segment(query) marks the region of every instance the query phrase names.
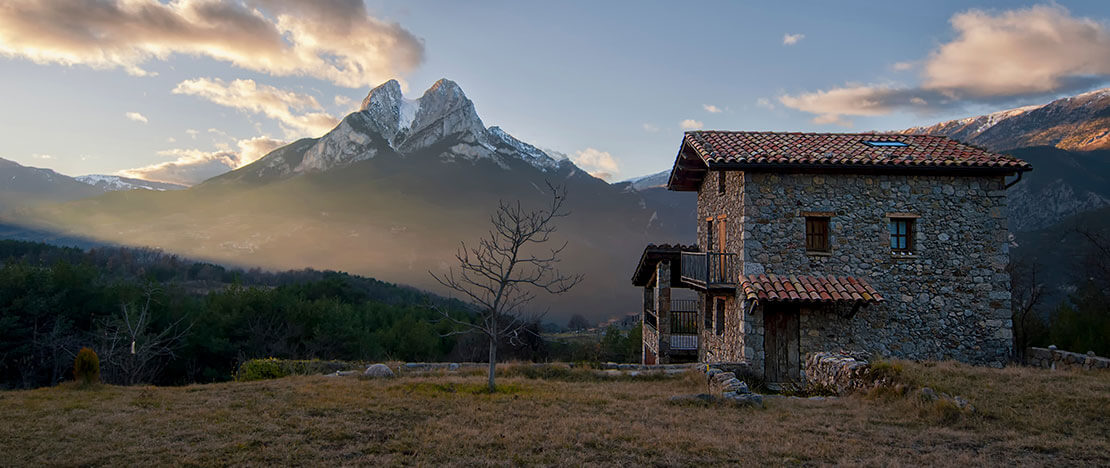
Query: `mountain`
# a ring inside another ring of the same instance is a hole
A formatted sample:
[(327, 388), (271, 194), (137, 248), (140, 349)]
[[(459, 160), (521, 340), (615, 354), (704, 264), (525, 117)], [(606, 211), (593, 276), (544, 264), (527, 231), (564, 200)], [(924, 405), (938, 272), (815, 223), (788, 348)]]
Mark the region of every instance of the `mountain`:
[(610, 184), (591, 176), (570, 161), (519, 140), (497, 126), (485, 127), (474, 106), (456, 83), (442, 79), (416, 99), (406, 99), (395, 80), (372, 89), (359, 110), (346, 116), (333, 130), (318, 138), (302, 139), (275, 150), (251, 164), (184, 190), (110, 192), (94, 198), (39, 207), (27, 217), (33, 228), (66, 235), (81, 234), (97, 241), (162, 248), (172, 252), (217, 262), (280, 269), (312, 267), (344, 270), (441, 292), (429, 274), (452, 267), (460, 242), (474, 243), (488, 232), (488, 222), (499, 201), (519, 201), (526, 206), (541, 207), (549, 200), (545, 191), (548, 183), (566, 186), (570, 216), (560, 219), (554, 246), (567, 243), (560, 269), (586, 275), (586, 281), (564, 296), (543, 299), (535, 305), (562, 319), (578, 312), (595, 320), (638, 312), (642, 293), (629, 285), (629, 276), (647, 242), (689, 242), (693, 240), (694, 195), (686, 193), (640, 192), (625, 184)]
[(102, 191), (69, 177), (47, 169), (24, 166), (12, 161), (0, 158), (0, 212), (7, 211), (39, 203), (75, 200), (96, 195)]
[(670, 170), (666, 170), (660, 172), (623, 181), (629, 183), (636, 190), (643, 190), (653, 188), (665, 187), (669, 179), (670, 174)]
[(73, 178), (78, 181), (95, 187), (104, 192), (115, 191), (122, 191), (139, 189), (160, 191), (171, 190), (184, 190), (187, 186), (173, 183), (157, 182), (119, 176), (113, 175), (106, 175), (92, 174)]
[(1027, 231), (1044, 229), (1054, 225), (1065, 219), (1087, 212), (1110, 206), (1110, 150), (1086, 151), (1072, 151), (1047, 146), (1015, 149), (1006, 152), (1030, 163), (1035, 170), (1023, 175), (1023, 180), (1008, 189), (1010, 231)]
[(898, 133), (923, 133), (943, 135), (992, 150), (1012, 154), (1030, 162), (1035, 170), (1023, 175), (1022, 181), (1009, 189), (1009, 214), (1011, 231), (1027, 231), (1044, 229), (1075, 215), (1110, 205), (1110, 130), (1110, 87), (1052, 101), (1048, 104), (1028, 106), (996, 112), (989, 114), (903, 130)]
[(985, 147), (995, 151), (1003, 151), (1020, 147), (1052, 146), (1062, 149), (1079, 151), (1110, 149), (1110, 87), (1056, 100), (1047, 104), (1022, 107), (993, 113), (981, 116), (943, 122), (931, 126), (915, 127), (901, 131), (901, 133), (922, 133), (944, 135), (965, 142)]

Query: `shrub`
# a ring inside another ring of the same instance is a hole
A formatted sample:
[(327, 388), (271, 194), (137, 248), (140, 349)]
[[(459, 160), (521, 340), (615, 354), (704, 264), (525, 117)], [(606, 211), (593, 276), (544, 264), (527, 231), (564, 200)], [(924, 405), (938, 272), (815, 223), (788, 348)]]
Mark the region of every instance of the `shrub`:
[(77, 382), (83, 386), (87, 386), (100, 382), (100, 368), (99, 359), (96, 353), (91, 349), (87, 347), (83, 347), (79, 351), (76, 356), (74, 363), (74, 377)]
[(250, 381), (280, 378), (291, 375), (315, 375), (330, 374), (339, 371), (366, 368), (366, 363), (354, 361), (293, 360), (267, 358), (265, 359), (253, 359), (245, 361), (240, 365), (234, 376), (235, 381)]
[(272, 379), (284, 377), (290, 374), (288, 372), (277, 359), (271, 358), (266, 359), (254, 359), (245, 361), (241, 364), (234, 377), (236, 381), (251, 381)]

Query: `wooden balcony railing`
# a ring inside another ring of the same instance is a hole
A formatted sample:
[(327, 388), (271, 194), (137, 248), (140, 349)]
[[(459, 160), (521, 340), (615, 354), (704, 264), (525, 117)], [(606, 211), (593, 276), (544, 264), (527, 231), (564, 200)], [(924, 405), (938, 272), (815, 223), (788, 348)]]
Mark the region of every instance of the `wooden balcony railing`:
[(679, 350), (686, 351), (698, 349), (698, 335), (696, 319), (697, 311), (672, 311), (670, 323), (671, 332), (670, 337), (670, 348), (673, 350)]
[(670, 334), (698, 334), (696, 319), (697, 314), (696, 311), (672, 311), (670, 315)]
[(739, 266), (736, 254), (732, 253), (712, 252), (681, 252), (681, 276), (684, 282), (703, 288), (726, 287), (736, 287), (739, 275)]

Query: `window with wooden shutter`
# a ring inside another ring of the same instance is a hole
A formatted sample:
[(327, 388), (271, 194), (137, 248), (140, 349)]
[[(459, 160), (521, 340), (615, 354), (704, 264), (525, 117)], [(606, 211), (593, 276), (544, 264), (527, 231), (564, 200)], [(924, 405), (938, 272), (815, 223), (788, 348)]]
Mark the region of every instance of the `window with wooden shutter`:
[(809, 252), (830, 252), (829, 233), (830, 218), (809, 216), (805, 218), (805, 228), (806, 250)]
[(716, 323), (715, 330), (717, 335), (723, 334), (725, 323), (725, 306), (726, 302), (724, 298), (715, 298), (716, 308)]
[(898, 255), (907, 255), (912, 254), (914, 247), (914, 230), (915, 218), (895, 218), (891, 217), (889, 222), (890, 244), (892, 253)]

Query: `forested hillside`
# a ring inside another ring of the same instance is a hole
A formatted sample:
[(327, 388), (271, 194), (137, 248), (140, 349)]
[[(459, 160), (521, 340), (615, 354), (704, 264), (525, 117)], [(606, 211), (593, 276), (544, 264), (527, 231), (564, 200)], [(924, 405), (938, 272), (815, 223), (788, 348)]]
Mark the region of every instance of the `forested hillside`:
[(305, 270), (274, 273), (257, 270), (235, 270), (212, 264), (191, 261), (150, 249), (102, 248), (87, 250), (16, 241), (0, 241), (0, 388), (44, 386), (69, 378), (76, 350), (86, 345), (99, 352), (104, 377), (107, 382), (126, 384), (142, 382), (166, 384), (228, 380), (239, 361), (257, 357), (369, 360), (399, 359), (412, 360), (441, 359), (456, 351), (457, 338), (443, 336), (450, 330), (433, 307), (467, 316), (466, 305), (409, 288), (340, 272)]

